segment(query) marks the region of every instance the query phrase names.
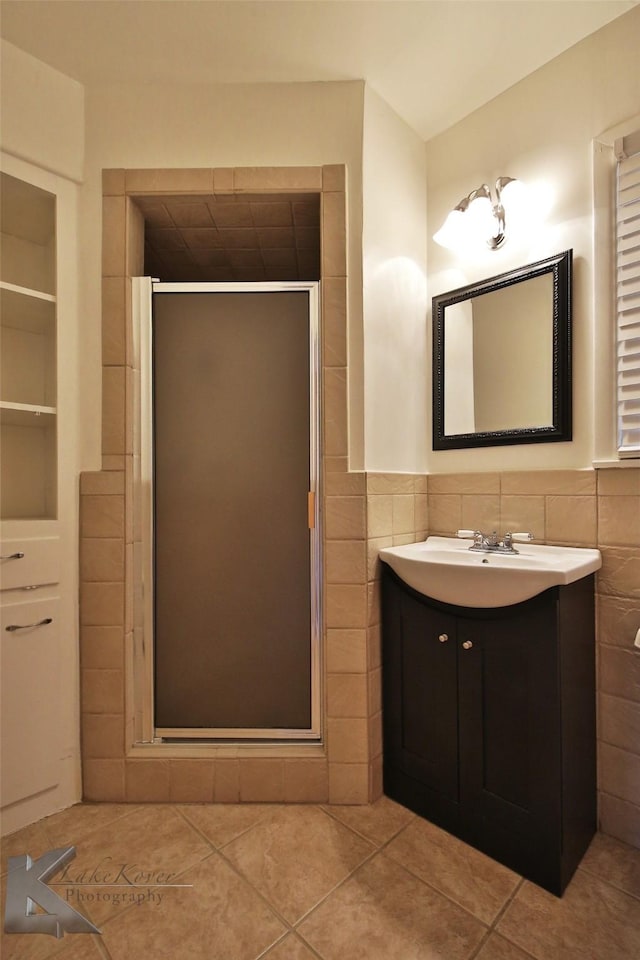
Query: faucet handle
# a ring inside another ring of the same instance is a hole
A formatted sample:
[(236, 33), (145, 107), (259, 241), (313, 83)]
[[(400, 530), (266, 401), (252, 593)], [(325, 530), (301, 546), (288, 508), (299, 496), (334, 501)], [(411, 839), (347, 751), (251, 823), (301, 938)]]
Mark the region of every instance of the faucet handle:
[(480, 531), (468, 529), (459, 529), (456, 534), (458, 538), (473, 539)]
[(510, 534), (511, 540), (519, 542), (527, 542), (532, 541), (535, 539), (533, 534), (530, 532), (515, 532)]

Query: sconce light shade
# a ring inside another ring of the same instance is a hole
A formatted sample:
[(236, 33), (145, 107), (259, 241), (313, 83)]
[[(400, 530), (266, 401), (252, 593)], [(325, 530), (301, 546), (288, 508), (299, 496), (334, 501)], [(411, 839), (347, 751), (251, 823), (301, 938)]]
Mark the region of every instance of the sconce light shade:
[(508, 177), (499, 177), (495, 185), (496, 200), (493, 199), (490, 189), (485, 183), (473, 190), (451, 211), (440, 230), (433, 237), (434, 241), (443, 246), (452, 249), (486, 244), (491, 249), (497, 249), (504, 243), (506, 235), (506, 222), (505, 203), (515, 214), (523, 210), (523, 196), (526, 191), (521, 181)]

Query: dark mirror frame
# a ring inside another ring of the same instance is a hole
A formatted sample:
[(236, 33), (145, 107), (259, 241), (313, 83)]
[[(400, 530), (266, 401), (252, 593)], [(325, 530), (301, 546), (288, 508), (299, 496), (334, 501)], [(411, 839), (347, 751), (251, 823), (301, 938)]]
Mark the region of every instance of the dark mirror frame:
[[(432, 298), (433, 352), (433, 449), (438, 450), (561, 441), (571, 441), (572, 434), (572, 250), (568, 250), (551, 257), (457, 289)], [(553, 279), (552, 332), (552, 424), (535, 427), (445, 435), (445, 307), (550, 273)]]

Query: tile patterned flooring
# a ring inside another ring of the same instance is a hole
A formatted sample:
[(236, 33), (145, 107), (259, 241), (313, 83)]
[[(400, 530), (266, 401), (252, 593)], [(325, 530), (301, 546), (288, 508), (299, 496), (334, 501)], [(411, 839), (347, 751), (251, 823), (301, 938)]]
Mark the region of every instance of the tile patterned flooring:
[[(76, 857), (50, 885), (64, 899), (91, 919), (101, 934), (69, 934), (58, 940), (46, 935), (2, 934), (3, 960), (343, 960), (592, 960), (636, 960), (640, 955), (640, 851), (598, 834), (562, 899), (558, 899), (384, 797), (370, 807), (255, 805), (167, 805), (80, 804), (26, 828), (2, 841), (2, 905), (8, 857), (27, 853), (34, 859), (53, 847), (76, 846)], [(97, 886), (102, 878), (121, 885)]]

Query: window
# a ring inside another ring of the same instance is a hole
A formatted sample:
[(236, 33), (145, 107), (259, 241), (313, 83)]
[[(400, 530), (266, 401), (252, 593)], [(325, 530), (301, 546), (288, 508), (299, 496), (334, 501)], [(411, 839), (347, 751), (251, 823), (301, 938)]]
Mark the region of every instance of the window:
[(617, 447), (619, 457), (640, 457), (640, 130), (634, 134), (617, 139), (614, 146), (617, 161), (616, 176), (616, 311), (617, 357), (616, 381), (617, 391)]

